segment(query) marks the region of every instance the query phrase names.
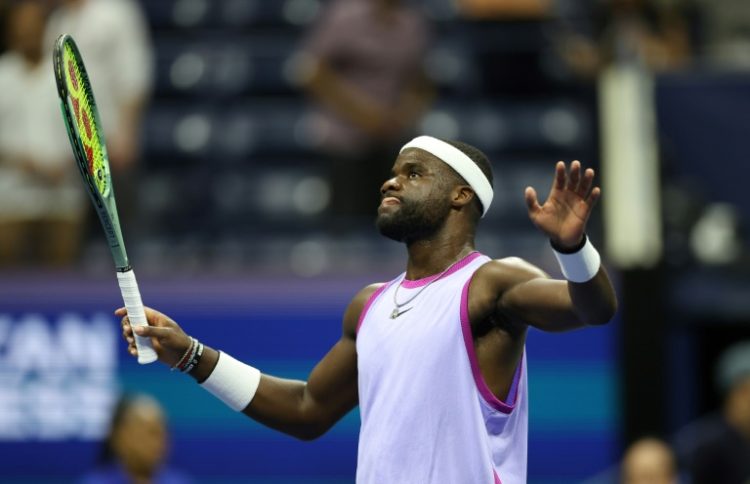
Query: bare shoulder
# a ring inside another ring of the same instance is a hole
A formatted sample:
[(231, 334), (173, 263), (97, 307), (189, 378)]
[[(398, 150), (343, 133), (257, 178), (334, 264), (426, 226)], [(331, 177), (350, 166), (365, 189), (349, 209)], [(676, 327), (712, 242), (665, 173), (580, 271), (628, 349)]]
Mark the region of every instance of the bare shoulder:
[(499, 264), (509, 271), (521, 273), (525, 273), (532, 278), (549, 278), (549, 275), (535, 265), (519, 257), (508, 257), (506, 258), (493, 260), (492, 262)]
[(488, 262), (478, 269), (475, 275), (476, 282), (482, 283), (492, 287), (496, 290), (503, 290), (509, 287), (532, 279), (543, 278), (549, 278), (549, 275), (538, 267), (523, 259), (518, 257), (506, 257), (508, 258), (495, 259)]
[(494, 259), (484, 264), (477, 270), (472, 279), (470, 297), (471, 302), (475, 307), (475, 314), (483, 314), (493, 308), (499, 297), (514, 288), (530, 280), (549, 277), (546, 273), (536, 266), (518, 257), (510, 257), (501, 259)]
[(344, 314), (343, 327), (344, 334), (354, 339), (360, 316), (367, 302), (377, 290), (384, 286), (386, 283), (373, 283), (361, 289), (351, 300)]
[(350, 304), (350, 308), (354, 308), (358, 309), (358, 314), (362, 310), (365, 304), (369, 299), (375, 292), (387, 283), (373, 283), (363, 288), (355, 295)]

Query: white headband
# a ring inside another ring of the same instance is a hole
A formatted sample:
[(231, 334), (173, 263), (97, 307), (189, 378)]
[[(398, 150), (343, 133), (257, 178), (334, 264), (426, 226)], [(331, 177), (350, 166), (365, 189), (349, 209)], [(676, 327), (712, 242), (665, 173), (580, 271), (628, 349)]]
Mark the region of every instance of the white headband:
[(435, 156), (447, 164), (463, 177), (476, 193), (483, 207), (482, 217), (487, 213), (493, 198), (493, 189), (488, 179), (474, 161), (473, 161), (463, 152), (450, 144), (430, 136), (419, 136), (410, 141), (401, 148), (400, 153), (410, 148), (419, 148)]

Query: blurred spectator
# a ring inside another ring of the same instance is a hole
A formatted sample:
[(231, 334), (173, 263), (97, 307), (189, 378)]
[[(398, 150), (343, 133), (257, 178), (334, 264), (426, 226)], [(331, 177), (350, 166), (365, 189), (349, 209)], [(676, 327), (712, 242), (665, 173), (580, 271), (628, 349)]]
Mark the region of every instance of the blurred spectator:
[(750, 342), (741, 342), (726, 350), (719, 359), (716, 376), (724, 398), (723, 406), (718, 414), (709, 416), (690, 425), (678, 435), (677, 441), (679, 450), (694, 484), (738, 484), (750, 482)]
[(127, 483), (142, 484), (186, 484), (193, 481), (187, 475), (164, 466), (168, 452), (168, 433), (163, 409), (155, 399), (145, 395), (122, 396), (114, 411), (108, 436), (104, 442), (96, 469), (82, 478), (81, 484), (123, 484)]
[(674, 454), (669, 446), (661, 440), (654, 438), (644, 438), (636, 441), (627, 449), (622, 462), (621, 471), (621, 483), (626, 484), (678, 484), (678, 471)]
[(573, 72), (582, 77), (594, 77), (606, 66), (616, 63), (636, 62), (653, 71), (664, 71), (678, 68), (687, 64), (691, 55), (688, 15), (683, 5), (674, 0), (666, 2), (657, 2), (653, 0), (607, 0), (603, 3), (582, 2), (589, 10), (581, 12), (581, 4), (574, 0), (558, 0), (558, 10), (565, 32), (558, 43), (563, 57)]
[(58, 4), (50, 19), (46, 34), (46, 46), (52, 46), (57, 37), (64, 33), (72, 35), (80, 50), (92, 83), (105, 134), (121, 218), (131, 219), (135, 194), (133, 177), (140, 151), (141, 122), (153, 81), (154, 61), (147, 25), (139, 4), (132, 0), (56, 0)]
[(47, 12), (39, 1), (22, 1), (14, 3), (8, 13), (6, 33), (9, 50), (0, 59), (0, 182), (0, 267), (33, 263), (60, 266), (70, 263), (76, 256), (85, 204), (83, 188), (73, 160), (59, 108), (59, 102), (51, 66), (51, 52), (42, 45)]
[(746, 0), (694, 0), (698, 5), (701, 20), (700, 27), (702, 40), (700, 51), (701, 56), (710, 63), (720, 67), (734, 69), (750, 69), (750, 3)]
[(399, 147), (414, 133), (416, 124), (431, 98), (431, 90), (424, 75), (422, 63), (428, 44), (428, 25), (421, 12), (397, 0), (333, 0), (316, 23), (303, 48), (303, 83), (316, 102), (316, 109), (312, 116), (311, 133), (312, 143), (331, 160), (331, 179), (333, 191), (333, 214), (373, 216), (379, 198), (378, 185), (372, 185), (372, 180), (385, 180)]
[(145, 20), (138, 4), (130, 0), (60, 0), (59, 6), (53, 11), (47, 31), (46, 45), (51, 46), (60, 34), (67, 33), (73, 36), (81, 51), (94, 88), (98, 106), (108, 141), (108, 152), (113, 170), (117, 171), (126, 169), (135, 163), (139, 148), (140, 122), (152, 83), (153, 71), (153, 56)]

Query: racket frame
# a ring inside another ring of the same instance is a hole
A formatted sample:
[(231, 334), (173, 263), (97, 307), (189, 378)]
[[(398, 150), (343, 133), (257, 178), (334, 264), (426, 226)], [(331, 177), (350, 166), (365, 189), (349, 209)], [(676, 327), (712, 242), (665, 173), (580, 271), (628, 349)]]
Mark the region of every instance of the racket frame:
[[(53, 54), (53, 66), (62, 114), (76, 162), (105, 233), (110, 250), (116, 266), (118, 282), (131, 326), (148, 325), (137, 282), (126, 252), (119, 221), (103, 130), (90, 81), (78, 47), (70, 35), (62, 34), (56, 42)], [(100, 146), (104, 187), (104, 194), (100, 190), (93, 175), (89, 170), (89, 163), (77, 122), (73, 118), (72, 97), (67, 85), (67, 76), (65, 62), (65, 51), (68, 46), (71, 50), (73, 58), (77, 65), (77, 80), (87, 99), (94, 129), (91, 130)], [(154, 349), (150, 338), (134, 335), (139, 364), (147, 364), (157, 360), (158, 356)]]
[[(116, 268), (120, 272), (125, 272), (131, 269), (123, 239), (115, 199), (114, 188), (112, 183), (105, 140), (99, 115), (90, 81), (77, 46), (70, 35), (62, 34), (56, 42), (53, 57), (55, 76), (63, 117), (76, 162), (105, 233), (110, 251), (114, 259)], [(65, 61), (64, 51), (66, 46), (70, 46), (74, 56), (78, 59), (79, 75), (79, 81), (89, 99), (90, 111), (94, 118), (92, 122), (97, 126), (95, 133), (101, 148), (106, 167), (107, 187), (106, 194), (102, 194), (96, 184), (94, 177), (89, 171), (89, 164), (76, 121), (73, 118), (73, 112), (71, 96), (66, 82)]]

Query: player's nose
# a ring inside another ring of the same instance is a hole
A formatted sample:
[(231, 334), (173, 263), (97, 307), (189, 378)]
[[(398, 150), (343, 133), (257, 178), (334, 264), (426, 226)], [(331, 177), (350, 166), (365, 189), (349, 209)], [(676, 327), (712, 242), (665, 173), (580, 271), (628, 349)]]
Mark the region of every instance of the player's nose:
[(394, 191), (398, 191), (401, 187), (396, 176), (394, 176), (382, 183), (380, 190), (381, 195), (385, 196), (389, 192)]

